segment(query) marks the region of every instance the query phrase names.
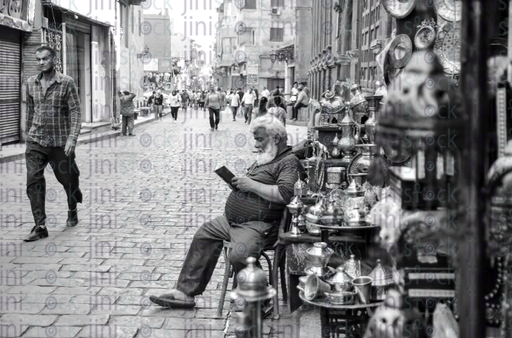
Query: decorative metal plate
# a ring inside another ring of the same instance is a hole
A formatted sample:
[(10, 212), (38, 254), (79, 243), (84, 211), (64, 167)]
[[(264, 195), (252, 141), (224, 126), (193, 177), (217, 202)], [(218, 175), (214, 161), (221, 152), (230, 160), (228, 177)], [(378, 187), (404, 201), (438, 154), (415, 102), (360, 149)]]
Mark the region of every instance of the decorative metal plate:
[[(392, 42), (388, 52), (390, 65), (391, 64), (394, 68), (399, 69), (404, 68), (410, 60), (412, 53), (412, 49), (413, 45), (411, 40), (409, 36), (404, 34), (401, 34), (396, 36)], [(398, 59), (396, 56), (395, 52), (398, 47), (405, 45), (403, 52), (404, 54), (402, 58)]]
[(437, 54), (445, 72), (452, 75), (460, 73), (461, 65), (460, 59), (461, 49), (461, 28), (451, 23), (446, 23), (439, 29), (436, 41), (435, 40), (434, 51)]
[(418, 26), (418, 29), (414, 38), (414, 44), (417, 50), (423, 50), (428, 48), (434, 44), (436, 37), (436, 28), (435, 30), (436, 24), (433, 18), (429, 20), (424, 20), (420, 26)]
[(462, 1), (458, 0), (434, 0), (435, 9), (438, 15), (447, 21), (453, 22), (456, 21), (460, 21), (462, 17)]
[(416, 6), (416, 0), (383, 0), (382, 2), (386, 11), (392, 16), (398, 19), (404, 18), (408, 16)]

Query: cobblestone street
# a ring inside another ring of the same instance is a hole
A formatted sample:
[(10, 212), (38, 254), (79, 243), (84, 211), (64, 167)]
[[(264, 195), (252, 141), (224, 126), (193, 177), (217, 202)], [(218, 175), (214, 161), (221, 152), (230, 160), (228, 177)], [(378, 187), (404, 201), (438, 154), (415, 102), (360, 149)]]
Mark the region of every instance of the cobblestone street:
[[(211, 282), (202, 297), (196, 298), (197, 306), (191, 310), (164, 310), (149, 302), (149, 296), (161, 294), (174, 287), (188, 247), (197, 228), (205, 221), (222, 214), (230, 188), (213, 172), (218, 165), (225, 165), (236, 174), (241, 174), (254, 160), (252, 135), (241, 117), (234, 123), (227, 111), (223, 113), (219, 131), (210, 132), (207, 112), (189, 109), (186, 119), (181, 109), (177, 124), (167, 115), (162, 122), (154, 122), (137, 127), (135, 131), (136, 137), (123, 136), (78, 146), (76, 151), (81, 177), (80, 182), (85, 201), (78, 208), (80, 222), (76, 228), (66, 228), (67, 208), (65, 192), (48, 165), (45, 175), (47, 182), (46, 207), (49, 238), (26, 244), (21, 240), (34, 226), (28, 198), (25, 193), (26, 177), (25, 160), (2, 164), (0, 190), (0, 337), (233, 337), (236, 321), (227, 297), (222, 318), (215, 318), (220, 292), (224, 262), (221, 258)], [(298, 324), (282, 305), (280, 321), (265, 320), (265, 334), (275, 337), (298, 337)], [(290, 144), (295, 144), (306, 136), (306, 127), (287, 126)]]

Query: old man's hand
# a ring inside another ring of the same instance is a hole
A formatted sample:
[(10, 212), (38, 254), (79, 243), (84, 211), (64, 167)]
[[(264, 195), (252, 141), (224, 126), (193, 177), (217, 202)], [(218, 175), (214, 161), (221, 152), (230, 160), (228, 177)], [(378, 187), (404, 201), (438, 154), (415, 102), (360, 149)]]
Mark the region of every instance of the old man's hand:
[(234, 177), (232, 180), (232, 184), (238, 189), (244, 192), (252, 191), (256, 182), (247, 177), (239, 176), (241, 177)]

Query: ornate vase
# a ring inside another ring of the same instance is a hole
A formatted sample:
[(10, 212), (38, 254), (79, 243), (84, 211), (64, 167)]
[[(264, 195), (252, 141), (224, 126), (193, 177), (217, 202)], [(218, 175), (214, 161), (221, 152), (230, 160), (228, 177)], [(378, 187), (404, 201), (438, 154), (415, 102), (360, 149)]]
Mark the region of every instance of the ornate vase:
[(360, 87), (354, 84), (353, 89), (354, 96), (350, 102), (350, 107), (353, 112), (355, 121), (361, 125), (363, 117), (368, 116), (368, 104), (367, 100), (363, 94)]
[(342, 152), (344, 156), (342, 162), (348, 165), (353, 158), (352, 154), (358, 142), (360, 129), (356, 123), (350, 115), (348, 110), (341, 122), (338, 123), (341, 129), (341, 137), (338, 142), (338, 147)]
[(345, 262), (343, 266), (346, 273), (353, 278), (357, 278), (357, 277), (361, 276), (361, 262), (355, 260), (355, 255), (350, 255), (350, 259), (346, 262)]
[(365, 130), (370, 143), (373, 144), (375, 143), (375, 134), (377, 122), (375, 115), (377, 110), (380, 106), (380, 102), (383, 97), (384, 96), (370, 96), (365, 99), (368, 101), (369, 107), (369, 117), (367, 121), (365, 123)]

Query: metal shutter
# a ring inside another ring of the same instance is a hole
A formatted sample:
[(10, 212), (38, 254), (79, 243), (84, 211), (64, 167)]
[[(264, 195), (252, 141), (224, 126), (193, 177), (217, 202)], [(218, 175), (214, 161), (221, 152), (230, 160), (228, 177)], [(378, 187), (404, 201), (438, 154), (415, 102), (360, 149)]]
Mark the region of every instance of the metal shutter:
[(2, 26), (0, 29), (0, 118), (0, 144), (16, 141), (20, 141), (20, 73), (21, 41), (21, 35), (19, 31)]

